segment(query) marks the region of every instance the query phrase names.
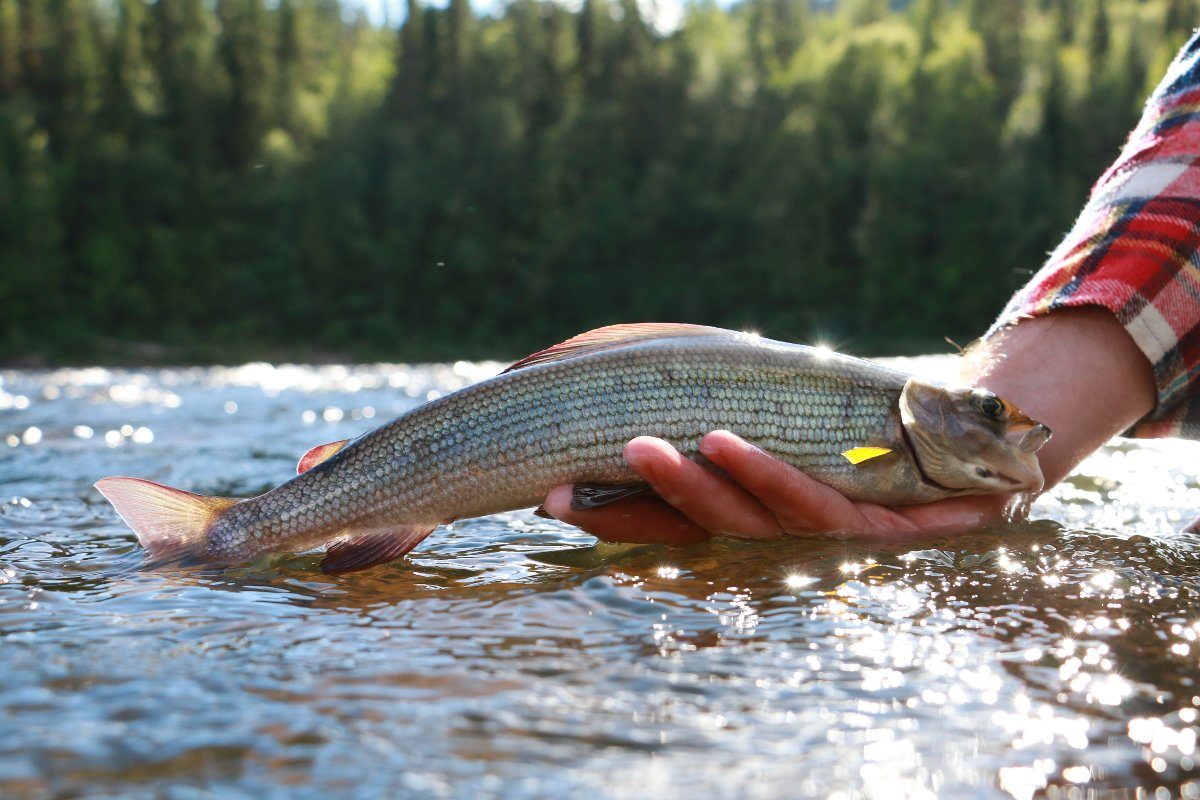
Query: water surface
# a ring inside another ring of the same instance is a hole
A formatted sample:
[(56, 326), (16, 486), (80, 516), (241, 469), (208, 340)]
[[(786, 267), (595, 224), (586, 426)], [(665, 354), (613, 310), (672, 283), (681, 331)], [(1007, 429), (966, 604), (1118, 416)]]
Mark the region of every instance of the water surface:
[(497, 364), (441, 366), (271, 367), (121, 371), (100, 369), (0, 372), (0, 797), (521, 797), (1060, 798), (1200, 797), (1196, 742), (1200, 687), (1200, 536), (1176, 532), (1200, 506), (1200, 444), (1115, 440), (1036, 506), (1028, 525), (901, 542), (859, 542), (825, 538), (752, 543), (724, 539), (688, 548), (593, 548), (593, 538), (525, 511), (458, 523), (433, 535), (405, 562), (338, 578), (321, 575), (315, 554), (255, 568), (146, 570), (133, 535), (90, 485), (102, 475), (136, 475), (207, 494), (254, 495), (288, 478), (299, 455), (314, 444), (353, 436), (429, 398), (496, 371)]

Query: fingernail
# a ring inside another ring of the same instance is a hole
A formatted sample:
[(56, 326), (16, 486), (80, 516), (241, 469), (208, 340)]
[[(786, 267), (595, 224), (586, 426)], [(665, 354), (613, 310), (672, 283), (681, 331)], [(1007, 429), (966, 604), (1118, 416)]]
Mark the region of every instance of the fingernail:
[(710, 440), (711, 434), (702, 439), (700, 449), (705, 456), (720, 455), (726, 450), (740, 450), (747, 453), (766, 455), (764, 450), (726, 430), (718, 430), (711, 433), (724, 434), (714, 440)]
[(707, 456), (719, 453), (724, 449), (721, 442), (725, 435), (733, 436), (730, 432), (722, 429), (711, 431), (711, 432), (702, 438), (700, 445), (700, 449), (703, 454)]
[(634, 450), (632, 453), (628, 452), (624, 454), (625, 459), (629, 466), (639, 473), (644, 474), (655, 471), (656, 465), (656, 458)]
[(629, 465), (632, 466), (636, 463), (640, 463), (643, 459), (643, 458), (636, 448), (632, 448), (627, 444), (623, 449), (622, 453), (624, 458)]

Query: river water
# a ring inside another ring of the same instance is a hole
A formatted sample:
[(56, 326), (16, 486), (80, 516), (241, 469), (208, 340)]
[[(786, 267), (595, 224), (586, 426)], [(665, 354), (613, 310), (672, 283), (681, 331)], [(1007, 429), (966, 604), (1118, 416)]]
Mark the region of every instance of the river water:
[[(132, 534), (90, 485), (105, 475), (137, 475), (211, 495), (253, 495), (289, 478), (298, 456), (314, 444), (350, 437), (434, 396), (493, 373), (499, 365), (275, 367), (0, 372), (0, 798), (536, 797), (1061, 798), (1200, 797), (1196, 747), (1200, 686), (1200, 536), (1177, 532), (1200, 507), (1200, 443), (1114, 441), (1036, 505), (1028, 524), (904, 542), (856, 542), (821, 537), (773, 542), (715, 541), (687, 548), (594, 546), (592, 537), (525, 511), (457, 523), (432, 535), (404, 562), (338, 578), (321, 575), (316, 555), (300, 555), (269, 568), (148, 570)], [(946, 360), (920, 360), (900, 366), (944, 371)]]

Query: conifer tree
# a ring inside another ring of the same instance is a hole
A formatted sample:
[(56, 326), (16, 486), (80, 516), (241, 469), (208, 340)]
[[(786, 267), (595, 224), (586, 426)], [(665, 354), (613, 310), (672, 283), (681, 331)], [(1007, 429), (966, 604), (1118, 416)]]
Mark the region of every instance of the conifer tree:
[(409, 114), (416, 110), (428, 89), (428, 70), (426, 57), (423, 10), (417, 0), (406, 0), (406, 16), (399, 29), (394, 70), (385, 107), (390, 111), (399, 115)]
[(296, 97), (302, 83), (303, 63), (298, 14), (292, 0), (279, 0), (276, 12), (278, 30), (274, 54), (273, 99), (269, 115), (275, 126), (286, 131), (294, 138), (299, 132), (299, 123), (296, 116)]
[(146, 25), (144, 0), (119, 0), (115, 34), (109, 46), (103, 95), (102, 124), (104, 128), (127, 136), (136, 134), (143, 126), (143, 122), (151, 104), (151, 95), (154, 79), (146, 59), (144, 36)]
[(19, 63), (18, 59), (19, 43), (19, 25), (16, 0), (0, 0), (0, 98), (10, 97), (15, 92), (19, 84)]
[(1184, 37), (1190, 34), (1197, 27), (1200, 16), (1200, 12), (1194, 0), (1167, 0), (1164, 18), (1164, 27), (1168, 35), (1175, 37)]
[(918, 34), (919, 52), (922, 58), (934, 49), (937, 35), (937, 30), (941, 22), (944, 11), (942, 0), (920, 0), (915, 4)]
[(1022, 33), (1025, 22), (1025, 0), (970, 0), (969, 15), (972, 26), (983, 39), (985, 62), (1000, 91), (998, 96), (1002, 105), (1006, 106), (1017, 96), (1024, 70), (1025, 56)]
[(43, 13), (43, 4), (35, 0), (17, 0), (18, 30), (18, 64), (24, 88), (36, 92), (40, 85), (42, 60), (41, 51), (44, 22)]
[(1077, 0), (1055, 0), (1053, 10), (1056, 36), (1060, 42), (1065, 44), (1073, 42), (1075, 38), (1076, 18), (1077, 13), (1076, 8)]
[(268, 94), (269, 79), (266, 58), (264, 11), (260, 0), (217, 0), (216, 11), (221, 30), (218, 40), (218, 50), (229, 84), (229, 94), (225, 103), (221, 140), (229, 166), (238, 167), (245, 165), (258, 154), (266, 127), (266, 120), (269, 107)]
[(609, 0), (584, 0), (576, 24), (576, 32), (578, 56), (578, 68), (586, 96), (594, 96), (604, 90), (608, 82), (604, 79), (607, 68), (605, 54), (609, 38), (607, 34), (611, 24), (611, 18), (609, 12)]
[(1102, 65), (1107, 58), (1110, 45), (1111, 31), (1106, 0), (1095, 0), (1089, 24), (1087, 43), (1087, 49), (1090, 62), (1095, 66)]
[(447, 61), (449, 66), (451, 91), (465, 102), (464, 94), (468, 91), (467, 78), (468, 65), (472, 52), (472, 40), (474, 28), (474, 20), (470, 5), (470, 0), (449, 0), (447, 8), (448, 29), (447, 34)]
[(42, 117), (51, 135), (53, 145), (64, 153), (74, 148), (86, 134), (95, 103), (95, 87), (98, 74), (96, 56), (92, 38), (91, 17), (80, 0), (52, 0), (47, 7), (47, 29), (51, 36), (53, 57), (45, 61), (42, 74)]
[(194, 178), (199, 176), (211, 146), (214, 118), (209, 112), (214, 62), (211, 57), (213, 21), (202, 0), (157, 0), (153, 7), (152, 27), (155, 44), (153, 62), (161, 93), (161, 119), (169, 145), (179, 154), (179, 161)]

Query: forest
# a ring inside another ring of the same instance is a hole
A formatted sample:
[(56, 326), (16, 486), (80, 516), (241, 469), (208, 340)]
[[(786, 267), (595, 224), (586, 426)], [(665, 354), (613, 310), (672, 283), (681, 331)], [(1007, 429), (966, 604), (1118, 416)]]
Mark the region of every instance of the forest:
[(678, 24), (665, 25), (654, 0), (518, 0), (481, 9), (463, 0), (432, 6), (409, 0), (379, 20), (354, 3), (321, 0), (0, 0), (0, 363), (32, 365), (285, 359), (412, 360), (517, 356), (590, 327), (619, 321), (674, 320), (753, 328), (778, 339), (827, 342), (860, 354), (946, 351), (977, 336), (1061, 237), (1138, 117), (1140, 106), (1200, 17), (1194, 0), (758, 0), (689, 2)]

